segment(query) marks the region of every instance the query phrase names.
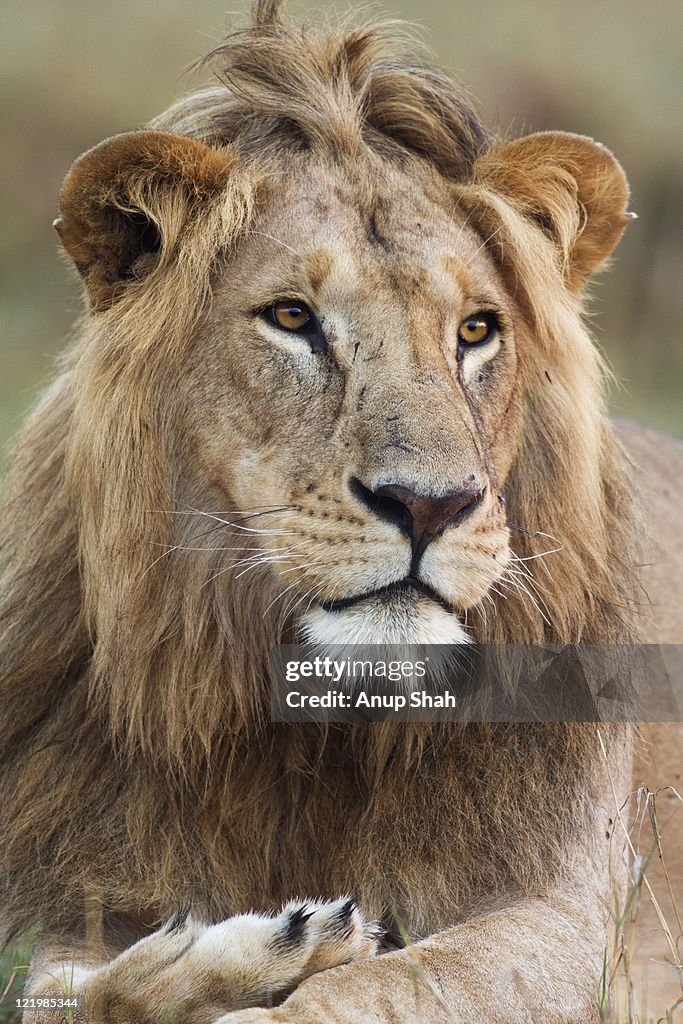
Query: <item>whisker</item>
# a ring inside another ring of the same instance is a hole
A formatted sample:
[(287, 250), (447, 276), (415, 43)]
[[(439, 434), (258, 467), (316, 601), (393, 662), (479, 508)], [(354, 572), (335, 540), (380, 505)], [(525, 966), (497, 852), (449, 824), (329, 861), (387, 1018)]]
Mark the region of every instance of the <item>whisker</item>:
[[(235, 580), (239, 579), (251, 569), (260, 565), (273, 564), (282, 561), (295, 558), (296, 554), (286, 554), (274, 556), (268, 556), (258, 559), (243, 560), (231, 568), (237, 568), (247, 560), (251, 563), (235, 576)], [(291, 571), (288, 569), (282, 571)]]
[[(244, 527), (237, 523), (232, 522), (215, 513), (212, 513), (197, 509), (190, 509), (188, 510), (155, 510), (166, 514), (184, 516), (193, 516), (197, 515), (214, 520), (220, 524), (249, 532), (258, 533), (272, 533), (277, 531), (269, 530), (261, 530), (254, 528)], [(237, 510), (234, 512), (225, 513), (225, 515), (242, 515), (241, 511)]]
[(285, 551), (289, 549), (285, 548), (265, 549), (260, 547), (246, 546), (192, 546), (179, 544), (170, 546), (166, 554), (176, 550), (198, 552), (207, 552), (214, 553), (226, 551), (247, 551), (263, 553), (267, 550), (280, 551)]
[(473, 260), (484, 247), (502, 230), (501, 226), (497, 227), (481, 244), (469, 258), (466, 262), (466, 266), (470, 267)]
[(282, 612), (283, 618), (287, 618), (292, 615), (297, 608), (309, 597), (308, 604), (304, 612), (306, 614), (315, 599), (325, 588), (325, 583), (324, 582), (314, 585), (302, 594), (298, 596), (294, 595), (288, 602)]
[[(521, 594), (525, 594), (529, 599), (536, 610), (540, 614), (544, 621), (548, 626), (552, 626), (552, 624), (546, 613), (539, 604), (535, 596), (530, 592), (526, 586), (517, 579), (512, 579), (508, 581), (509, 585), (513, 587)], [(503, 583), (500, 579), (498, 582)]]
[(306, 608), (303, 614), (307, 614), (310, 609), (312, 603), (325, 588), (326, 584), (322, 582), (316, 586), (313, 586), (297, 599), (291, 599), (287, 605), (283, 612), (283, 616), (287, 617), (293, 614), (297, 607), (301, 605), (303, 601), (309, 598)]
[[(295, 509), (298, 506), (292, 505), (278, 505), (274, 506), (268, 505), (255, 505), (237, 509), (222, 510), (215, 514), (223, 516), (241, 516), (246, 515), (250, 517), (251, 513), (262, 514), (274, 513), (279, 511)], [(173, 509), (148, 509), (146, 512), (169, 515), (190, 515), (197, 514), (202, 515), (209, 514), (191, 508), (183, 510)]]
[(560, 546), (546, 551), (527, 556), (520, 556), (513, 553), (512, 557), (517, 562), (526, 562), (544, 558), (552, 554), (562, 551), (564, 546)]
[(201, 515), (238, 530), (250, 533), (262, 535), (296, 535), (296, 531), (289, 531), (277, 529), (261, 529), (250, 527), (246, 527), (236, 523), (231, 522), (215, 514), (206, 512), (199, 510), (194, 510), (186, 512), (181, 512), (175, 513), (181, 515)]
[(262, 551), (259, 555), (252, 555), (247, 558), (238, 560), (219, 570), (207, 579), (202, 586), (207, 585), (225, 573), (247, 565), (247, 567), (235, 577), (237, 579), (246, 573), (249, 569), (278, 561), (280, 558), (285, 559), (296, 556), (288, 553), (281, 555), (269, 555)]
[(506, 522), (506, 527), (512, 529), (513, 529), (531, 536), (539, 536), (547, 538), (557, 543), (558, 539), (552, 535), (544, 532), (531, 530), (509, 522)]
[[(262, 614), (263, 619), (272, 606), (277, 603), (287, 593), (292, 589), (297, 586), (300, 581), (306, 576), (305, 572), (286, 588), (271, 601)], [(307, 564), (294, 567), (287, 571), (294, 571), (294, 569), (301, 568), (307, 569), (311, 566)]]
[[(545, 588), (542, 588), (526, 566), (521, 566), (521, 570), (514, 569), (509, 566), (506, 569), (506, 573), (513, 577), (518, 576), (527, 582), (532, 587), (536, 594), (539, 602), (550, 617), (551, 613), (550, 609), (545, 599)], [(548, 572), (550, 582), (552, 582), (552, 578)]]
[(257, 230), (252, 232), (251, 234), (260, 235), (274, 241), (298, 256), (301, 256), (302, 254), (292, 247), (280, 239), (266, 232)]
[(510, 568), (508, 567), (506, 571), (508, 573), (512, 576), (518, 576), (523, 579), (537, 592), (539, 599), (543, 599), (544, 595), (547, 591), (546, 588), (541, 587), (534, 577), (527, 572), (523, 572), (519, 570)]
[[(216, 523), (204, 530), (198, 532), (194, 534), (194, 540), (200, 540), (212, 535), (223, 529), (223, 521)], [(271, 509), (269, 511), (262, 514), (271, 514)], [(246, 518), (251, 518), (251, 516), (247, 516)], [(273, 511), (272, 514), (276, 514)]]
[(158, 556), (144, 571), (138, 579), (138, 584), (142, 581), (147, 574), (155, 565), (174, 551), (178, 549), (178, 545), (171, 547)]
[(551, 584), (553, 583), (553, 577), (548, 563), (545, 559), (547, 555), (550, 555), (562, 549), (553, 549), (547, 552), (542, 552), (536, 555), (523, 557), (512, 553), (511, 562), (521, 571), (525, 572), (529, 578), (533, 578), (530, 567), (524, 563), (532, 561), (537, 561)]
[(484, 594), (481, 600), (473, 607), (473, 611), (477, 612), (483, 620), (485, 630), (488, 629), (488, 619), (485, 608), (484, 603), (484, 598), (488, 597), (491, 604), (493, 605), (493, 601), (488, 594)]
[(306, 613), (309, 611), (312, 603), (325, 588), (325, 583), (323, 582), (316, 588), (314, 588), (306, 609)]
[(505, 571), (511, 574), (521, 576), (533, 586), (542, 589), (535, 577), (531, 572), (528, 566), (522, 565), (513, 568), (511, 565), (508, 565)]
[[(274, 515), (295, 509), (295, 506), (291, 505), (289, 506), (284, 506), (255, 512), (246, 514), (238, 513), (244, 521), (267, 515)], [(225, 513), (234, 515), (236, 513)]]

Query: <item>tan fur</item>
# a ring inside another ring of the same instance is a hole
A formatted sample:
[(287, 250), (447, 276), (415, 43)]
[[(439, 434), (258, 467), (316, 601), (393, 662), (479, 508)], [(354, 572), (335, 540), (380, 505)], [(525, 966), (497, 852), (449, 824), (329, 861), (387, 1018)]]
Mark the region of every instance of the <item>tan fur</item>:
[[(75, 163), (61, 192), (59, 232), (84, 281), (90, 309), (61, 373), (18, 439), (2, 530), (1, 830), (3, 837), (2, 925), (7, 939), (40, 918), (45, 932), (30, 984), (39, 993), (55, 963), (73, 956), (92, 966), (101, 995), (88, 1019), (138, 1022), (176, 1011), (192, 1023), (215, 1019), (215, 977), (187, 973), (141, 1006), (124, 949), (185, 905), (210, 923), (307, 894), (332, 898), (350, 890), (398, 942), (404, 929), (417, 947), (309, 978), (279, 1009), (228, 1015), (227, 1020), (445, 1020), (432, 993), (411, 982), (411, 957), (460, 1019), (586, 1021), (596, 1017), (591, 995), (609, 918), (608, 827), (614, 800), (598, 738), (592, 726), (277, 726), (269, 721), (270, 645), (294, 636), (318, 601), (353, 596), (403, 578), (411, 561), (403, 534), (371, 514), (348, 488), (352, 474), (370, 488), (390, 478), (427, 493), (448, 494), (477, 477), (485, 496), (466, 524), (432, 541), (420, 569), (477, 642), (621, 643), (640, 636), (639, 528), (633, 473), (604, 412), (603, 365), (581, 321), (580, 287), (611, 251), (626, 223), (626, 179), (613, 156), (590, 140), (554, 132), (496, 145), (447, 76), (416, 61), (386, 27), (301, 30), (283, 25), (276, 4), (259, 3), (252, 28), (233, 36), (212, 57), (227, 84), (187, 97), (146, 131), (110, 139)], [(299, 297), (324, 314), (328, 351), (323, 357), (258, 317), (258, 310), (286, 297)], [(503, 342), (459, 359), (454, 330), (484, 299), (501, 313)], [(396, 607), (368, 601), (366, 621), (413, 624), (433, 618), (431, 601), (413, 597)], [(603, 730), (618, 796), (628, 792), (629, 743), (624, 729)], [(514, 564), (528, 566), (529, 586), (514, 587)], [(219, 999), (224, 1011), (241, 1003), (234, 986)], [(148, 974), (162, 968), (152, 955), (143, 960)]]

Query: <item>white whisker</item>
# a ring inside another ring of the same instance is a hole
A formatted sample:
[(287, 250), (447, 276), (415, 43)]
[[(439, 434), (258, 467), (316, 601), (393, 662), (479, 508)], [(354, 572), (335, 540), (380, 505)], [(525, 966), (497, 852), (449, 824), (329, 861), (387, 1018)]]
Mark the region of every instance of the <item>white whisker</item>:
[(519, 562), (526, 562), (538, 559), (542, 559), (548, 556), (563, 550), (563, 544), (561, 546), (542, 552), (527, 556), (520, 556), (514, 553), (512, 555), (513, 560)]
[(201, 510), (194, 509), (186, 511), (175, 511), (169, 514), (182, 515), (198, 515), (208, 518), (231, 528), (254, 534), (265, 535), (295, 535), (296, 531), (290, 531), (278, 529), (262, 529), (251, 527), (246, 527), (226, 519), (216, 514), (203, 511)]
[[(547, 625), (551, 626), (552, 624), (546, 613), (539, 603), (534, 594), (522, 583), (517, 578), (507, 580), (507, 584), (515, 588), (519, 593), (527, 596), (536, 610), (541, 616)], [(499, 583), (504, 586), (503, 580), (498, 580)]]
[(260, 235), (267, 238), (281, 245), (296, 255), (300, 257), (301, 253), (280, 239), (266, 232), (262, 231), (253, 231), (252, 234)]
[(499, 226), (487, 237), (475, 251), (466, 262), (466, 266), (469, 267), (473, 260), (482, 249), (503, 229)]
[[(299, 584), (301, 580), (305, 577), (306, 573), (305, 572), (286, 588), (271, 601), (262, 614), (263, 619), (272, 606), (277, 603), (287, 593)], [(296, 566), (286, 571), (294, 571), (294, 569), (308, 569), (311, 567), (307, 564), (305, 565)]]
[[(297, 557), (294, 553), (287, 554), (272, 556), (265, 555), (264, 557), (256, 559), (242, 560), (231, 568), (237, 568), (242, 565), (247, 561), (251, 563), (235, 576), (235, 580), (239, 579), (251, 569), (259, 565), (274, 564)], [(289, 569), (282, 571), (291, 571)]]

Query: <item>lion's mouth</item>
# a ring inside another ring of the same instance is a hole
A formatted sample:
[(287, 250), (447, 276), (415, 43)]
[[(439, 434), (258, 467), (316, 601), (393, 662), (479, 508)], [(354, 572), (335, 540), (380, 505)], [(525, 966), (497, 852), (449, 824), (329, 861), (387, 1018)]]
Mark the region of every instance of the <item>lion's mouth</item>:
[(402, 579), (377, 589), (370, 590), (354, 596), (328, 601), (322, 600), (317, 603), (326, 612), (339, 612), (353, 607), (369, 600), (381, 600), (399, 597), (412, 592), (425, 596), (451, 614), (456, 614), (456, 609), (432, 587), (413, 576), (409, 575)]

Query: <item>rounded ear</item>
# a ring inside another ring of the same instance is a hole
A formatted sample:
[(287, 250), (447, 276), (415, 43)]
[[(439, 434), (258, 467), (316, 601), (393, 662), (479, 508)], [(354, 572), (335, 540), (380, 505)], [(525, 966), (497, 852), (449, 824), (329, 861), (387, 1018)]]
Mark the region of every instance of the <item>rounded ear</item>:
[(138, 131), (119, 135), (106, 140), (80, 157), (71, 168), (60, 192), (59, 215), (54, 224), (66, 249), (83, 279), (91, 306), (96, 312), (106, 309), (121, 293), (128, 281), (140, 279), (165, 260), (172, 258), (185, 228), (200, 206), (225, 189), (237, 160), (225, 150), (212, 149), (195, 140), (158, 131)]
[(522, 214), (537, 224), (551, 239), (558, 249), (568, 286), (573, 291), (579, 291), (590, 275), (602, 265), (617, 243), (625, 227), (637, 215), (626, 212), (630, 189), (623, 169), (609, 150), (588, 137), (562, 132), (540, 132), (496, 146), (477, 161), (474, 170), (474, 182), (500, 195)]

